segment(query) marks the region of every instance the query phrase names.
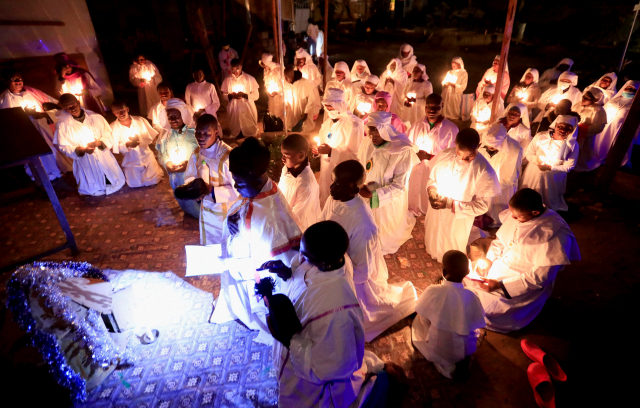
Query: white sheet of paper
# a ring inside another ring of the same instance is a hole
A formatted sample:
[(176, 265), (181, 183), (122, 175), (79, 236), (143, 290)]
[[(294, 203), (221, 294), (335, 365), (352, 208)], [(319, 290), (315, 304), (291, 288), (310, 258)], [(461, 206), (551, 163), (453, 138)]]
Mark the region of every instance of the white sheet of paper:
[(221, 247), (220, 243), (215, 245), (202, 246), (200, 245), (185, 245), (186, 256), (187, 260), (186, 277), (203, 275), (220, 274), (226, 269), (224, 262), (220, 259), (221, 253)]

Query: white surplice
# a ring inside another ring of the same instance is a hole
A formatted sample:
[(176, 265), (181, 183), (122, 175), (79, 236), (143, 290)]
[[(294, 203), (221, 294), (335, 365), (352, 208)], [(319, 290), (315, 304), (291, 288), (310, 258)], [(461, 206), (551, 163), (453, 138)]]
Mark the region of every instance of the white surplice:
[(396, 253), (402, 244), (412, 237), (411, 233), (415, 224), (415, 218), (408, 210), (408, 186), (411, 170), (419, 161), (414, 149), (408, 145), (399, 146), (395, 141), (388, 142), (378, 148), (368, 139), (361, 144), (358, 153), (358, 159), (366, 170), (365, 184), (374, 195), (371, 200), (375, 205), (371, 207), (374, 219), (378, 227), (383, 255)]
[(412, 103), (410, 107), (408, 107), (403, 104), (401, 110), (401, 114), (399, 115), (404, 122), (410, 122), (410, 127), (425, 116), (425, 112), (426, 98), (433, 93), (433, 87), (430, 81), (425, 79), (423, 82), (417, 82), (410, 79), (405, 86), (404, 97), (406, 98), (409, 93), (415, 93), (416, 101)]
[(503, 333), (521, 329), (530, 323), (539, 313), (552, 292), (557, 273), (573, 260), (580, 260), (580, 252), (574, 235), (565, 221), (554, 210), (546, 209), (541, 215), (528, 221), (521, 223), (512, 218), (511, 210), (505, 210), (501, 215), (502, 226), (496, 233), (497, 238), (492, 242), (486, 257), (493, 262), (486, 278), (502, 281), (503, 289), (489, 293), (477, 288), (476, 284), (467, 282), (467, 286), (474, 290), (482, 302), (488, 329)]
[(219, 138), (215, 143), (207, 149), (198, 148), (189, 159), (185, 173), (184, 183), (187, 184), (197, 178), (202, 178), (208, 185), (212, 192), (201, 200), (199, 221), (200, 235), (200, 245), (222, 244), (223, 222), (227, 215), (231, 205), (238, 197), (230, 171), (228, 158), (232, 148), (225, 143)]
[[(56, 125), (56, 131), (54, 135), (54, 144), (58, 145), (61, 151), (73, 160), (73, 172), (77, 182), (79, 194), (96, 196), (100, 195), (111, 194), (119, 190), (125, 183), (125, 177), (110, 149), (113, 147), (113, 138), (110, 127), (104, 117), (88, 110), (84, 110), (85, 118), (82, 123), (74, 119), (72, 115), (65, 111), (61, 111), (60, 119)], [(92, 154), (86, 153), (82, 156), (78, 156), (74, 150), (78, 147), (84, 147), (95, 140), (101, 141), (105, 146), (104, 150), (96, 148)]]
[[(407, 133), (407, 135), (412, 143), (418, 146), (419, 150), (423, 150), (430, 154), (435, 155), (445, 149), (455, 146), (455, 140), (459, 130), (457, 126), (449, 120), (441, 116), (436, 122), (436, 124), (431, 128), (426, 117), (414, 124)], [(408, 200), (409, 210), (415, 214), (422, 214), (426, 213), (429, 203), (427, 191), (427, 184), (429, 173), (429, 160), (422, 160), (413, 168), (409, 182), (409, 193)]]
[[(157, 89), (157, 85), (162, 82), (162, 77), (157, 67), (152, 62), (147, 60), (143, 66), (139, 64), (135, 63), (130, 66), (129, 75), (129, 79), (132, 85), (138, 89), (138, 95), (140, 114), (143, 115), (147, 113), (151, 107), (160, 101), (160, 97)], [(146, 84), (142, 87), (140, 87), (143, 78), (146, 80)]]
[(454, 200), (453, 209), (434, 209), (428, 205), (425, 220), (425, 247), (430, 256), (441, 263), (444, 253), (450, 250), (458, 250), (466, 253), (466, 248), (475, 216), (485, 214), (488, 209), (488, 199), (501, 193), (499, 182), (495, 172), (487, 160), (480, 153), (469, 163), (462, 163), (457, 159), (455, 146), (442, 151), (432, 159), (427, 187), (435, 186), (439, 195)]
[(286, 167), (283, 167), (282, 172), (278, 186), (285, 197), (291, 208), (299, 227), (303, 232), (310, 226), (318, 222), (321, 213), (321, 209), (319, 199), (319, 186), (311, 169), (310, 165), (307, 164), (302, 172), (295, 178)]
[[(229, 123), (230, 133), (233, 137), (237, 136), (242, 132), (245, 137), (255, 136), (258, 132), (257, 122), (258, 123), (257, 109), (255, 103), (259, 96), (259, 86), (254, 78), (243, 71), (240, 76), (236, 77), (233, 75), (228, 76), (224, 81), (221, 87), (222, 94), (228, 102), (227, 108)], [(228, 95), (234, 92), (243, 92), (248, 95), (247, 99), (242, 98), (229, 100)]]
[(322, 106), (317, 89), (311, 82), (303, 78), (294, 81), (293, 84), (285, 83), (285, 98), (287, 109), (287, 115), (288, 129), (292, 129), (302, 118), (306, 114), (306, 118), (302, 126), (302, 133), (310, 133), (315, 127), (314, 117), (318, 115)]
[(331, 220), (340, 224), (345, 230), (349, 237), (349, 248), (347, 252), (353, 264), (353, 278), (357, 295), (365, 320), (365, 338), (367, 342), (371, 341), (395, 323), (414, 312), (417, 298), (415, 290), (411, 282), (405, 282), (401, 285), (391, 285), (387, 283), (388, 275), (388, 269), (382, 253), (379, 232), (369, 205), (359, 195), (346, 202), (338, 201), (329, 196), (321, 216), (322, 221)]
[[(211, 323), (224, 323), (237, 319), (241, 320), (250, 330), (260, 330), (259, 335), (253, 340), (270, 345), (273, 341), (266, 322), (267, 308), (263, 302), (258, 300), (254, 294), (255, 278), (275, 277), (267, 271), (255, 271), (265, 262), (276, 259), (290, 267), (293, 256), (297, 254), (295, 247), (299, 246), (302, 234), (294, 219), (291, 209), (276, 184), (269, 179), (259, 194), (252, 199), (240, 198), (233, 203), (223, 223), (222, 238), (222, 258), (232, 258), (227, 261), (228, 270), (222, 272), (220, 293), (210, 320)], [(240, 218), (238, 223), (239, 231), (236, 235), (231, 236), (228, 226), (229, 216), (239, 212)]]
[(220, 102), (214, 85), (206, 81), (203, 81), (199, 83), (195, 81), (187, 85), (185, 92), (185, 100), (188, 106), (195, 112), (199, 111), (201, 109), (205, 109), (205, 112), (212, 115), (217, 118), (217, 112), (220, 107)]
[(479, 334), (479, 329), (486, 326), (482, 305), (478, 297), (471, 290), (465, 289), (463, 284), (445, 280), (439, 285), (431, 285), (422, 294), (418, 300), (416, 307), (417, 315), (412, 324), (412, 342), (428, 361), (432, 362), (440, 373), (447, 378), (452, 378), (456, 363), (471, 355), (476, 351)]
[(359, 407), (373, 388), (376, 378), (366, 376), (383, 370), (384, 363), (372, 353), (365, 350), (365, 333), (363, 315), (350, 281), (351, 265), (347, 256), (344, 267), (335, 270), (323, 272), (308, 263), (299, 253), (292, 261), (292, 277), (281, 284), (282, 291), (292, 301), (303, 330), (294, 335), (288, 349), (280, 342), (274, 342), (274, 365), (278, 369), (279, 395), (278, 406), (282, 408), (297, 407), (315, 407), (338, 408)]
[[(154, 154), (149, 148), (158, 134), (149, 124), (147, 120), (138, 116), (131, 116), (131, 126), (127, 127), (121, 124), (117, 119), (110, 125), (113, 136), (113, 153), (122, 153), (124, 157), (122, 165), (128, 186), (133, 188), (158, 184), (165, 175), (158, 163)], [(137, 135), (139, 138), (139, 146), (132, 148), (128, 148), (125, 144), (131, 140), (129, 139)]]

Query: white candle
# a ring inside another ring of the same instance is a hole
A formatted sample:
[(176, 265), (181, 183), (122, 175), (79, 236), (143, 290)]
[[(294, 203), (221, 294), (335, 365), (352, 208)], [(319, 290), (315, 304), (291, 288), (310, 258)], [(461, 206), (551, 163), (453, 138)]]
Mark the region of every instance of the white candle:
[(562, 94), (557, 94), (552, 97), (551, 102), (554, 104), (556, 104), (563, 99), (564, 99)]
[(241, 92), (244, 93), (245, 89), (243, 85), (241, 84), (234, 84), (232, 87), (232, 93), (237, 93)]
[[(408, 98), (406, 99), (415, 99), (417, 95), (415, 92), (411, 92), (407, 93), (406, 97)], [(410, 104), (413, 105), (413, 101), (411, 101)]]
[(314, 141), (316, 145), (319, 145), (320, 143), (320, 138), (317, 136), (313, 138)]
[(362, 113), (369, 113), (371, 110), (371, 103), (364, 102), (360, 102), (357, 107), (357, 110)]
[(279, 91), (279, 88), (276, 82), (274, 81), (269, 81), (266, 86), (267, 90), (267, 91), (269, 94), (276, 93)]
[(528, 95), (527, 92), (523, 91), (517, 93), (517, 97), (521, 100), (522, 100), (526, 99)]
[(443, 81), (443, 85), (450, 84), (455, 84), (457, 81), (457, 75), (454, 75), (448, 72)]

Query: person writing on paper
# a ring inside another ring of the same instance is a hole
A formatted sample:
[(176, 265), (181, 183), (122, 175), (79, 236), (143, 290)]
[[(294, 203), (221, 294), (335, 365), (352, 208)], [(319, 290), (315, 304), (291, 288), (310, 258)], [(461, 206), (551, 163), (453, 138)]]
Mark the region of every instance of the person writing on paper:
[(358, 87), (352, 102), (350, 109), (357, 117), (362, 118), (369, 113), (375, 110), (375, 99), (377, 92), (376, 87), (379, 81), (378, 77), (374, 75), (369, 75), (362, 81), (363, 85)]
[(317, 117), (322, 106), (316, 89), (311, 82), (301, 76), (300, 72), (294, 71), (292, 67), (285, 68), (285, 100), (287, 107), (287, 116), (288, 128), (294, 131), (300, 131), (304, 133), (311, 133), (315, 127), (314, 121)]
[(220, 107), (220, 102), (214, 85), (205, 80), (205, 74), (203, 68), (197, 67), (193, 71), (192, 76), (195, 81), (187, 85), (185, 92), (185, 101), (195, 115), (199, 116), (206, 113), (212, 115), (217, 118), (217, 112)]
[(477, 341), (480, 334), (480, 329), (486, 326), (482, 304), (474, 292), (464, 287), (463, 280), (469, 273), (469, 261), (465, 253), (455, 250), (449, 250), (443, 256), (443, 279), (441, 283), (429, 286), (422, 294), (418, 300), (416, 307), (417, 315), (412, 324), (412, 343), (428, 361), (432, 362), (440, 373), (447, 378), (463, 378), (468, 372), (471, 357), (477, 348)]
[(309, 142), (305, 137), (299, 134), (291, 134), (284, 139), (281, 146), (282, 160), (284, 165), (278, 186), (289, 204), (300, 228), (303, 232), (311, 225), (317, 222), (321, 211), (319, 199), (319, 186), (309, 164), (308, 154), (309, 150)]
[(368, 116), (367, 131), (370, 142), (364, 141), (360, 146), (358, 153), (358, 159), (366, 170), (365, 184), (360, 190), (360, 194), (369, 204), (380, 233), (381, 246), (383, 254), (396, 253), (402, 244), (411, 238), (411, 233), (415, 224), (415, 218), (408, 211), (408, 183), (412, 168), (419, 162), (417, 154), (418, 148), (409, 141), (408, 137), (391, 126), (391, 114), (387, 112), (373, 112)]
[(468, 84), (468, 74), (464, 67), (464, 63), (461, 57), (453, 57), (451, 64), (452, 69), (448, 71), (443, 81), (442, 96), (444, 107), (443, 105), (442, 115), (448, 119), (457, 120), (461, 120), (461, 104), (462, 96)]
[(334, 221), (338, 223), (346, 230), (349, 237), (349, 247), (347, 252), (353, 263), (353, 278), (357, 297), (364, 314), (365, 340), (370, 342), (391, 326), (415, 311), (416, 292), (410, 281), (392, 285), (387, 283), (388, 277), (388, 269), (381, 249), (380, 234), (370, 207), (359, 193), (365, 181), (365, 169), (357, 160), (349, 160), (340, 164), (334, 169), (331, 193), (322, 212), (321, 219)]
[(158, 134), (143, 117), (129, 115), (129, 108), (124, 101), (114, 101), (110, 108), (117, 119), (110, 124), (114, 140), (113, 149), (114, 153), (121, 153), (124, 157), (122, 163), (127, 185), (132, 188), (154, 185), (162, 180), (164, 173), (158, 163), (154, 154), (149, 147)]
[(524, 105), (528, 110), (531, 116), (527, 119), (531, 120), (531, 119), (538, 115), (538, 101), (541, 96), (541, 90), (538, 84), (539, 72), (533, 68), (528, 68), (525, 72), (521, 80), (512, 90), (507, 99), (507, 103), (514, 105), (520, 103)]
[(199, 149), (189, 158), (184, 177), (184, 185), (188, 184), (199, 178), (207, 185), (209, 194), (201, 198), (199, 215), (200, 231), (200, 245), (218, 244), (222, 243), (222, 226), (230, 206), (237, 198), (237, 193), (233, 187), (233, 181), (229, 168), (229, 156), (232, 148), (223, 142), (218, 121), (215, 116), (205, 113), (199, 117), (196, 123), (195, 136)]
[(149, 112), (149, 109), (161, 101), (157, 88), (158, 84), (162, 82), (162, 77), (157, 67), (142, 54), (136, 54), (133, 59), (129, 71), (129, 79), (132, 85), (137, 88), (140, 113), (143, 115)]
[(284, 265), (291, 266), (291, 260), (296, 255), (302, 234), (289, 205), (277, 186), (267, 175), (270, 161), (269, 149), (254, 137), (249, 137), (239, 146), (231, 150), (229, 157), (229, 169), (234, 182), (234, 186), (240, 196), (230, 207), (227, 216), (224, 220), (222, 234), (222, 257), (228, 269), (222, 273), (220, 293), (210, 320), (211, 323), (224, 323), (238, 319), (251, 330), (260, 330), (254, 341), (272, 345), (273, 339), (269, 332), (266, 320), (267, 307), (254, 296), (254, 286), (256, 277), (264, 278), (270, 274), (266, 271), (256, 272), (265, 263), (273, 259), (282, 261)]
[(433, 88), (428, 75), (427, 75), (425, 66), (421, 64), (416, 64), (413, 69), (412, 75), (405, 87), (405, 99), (401, 117), (411, 125), (424, 117), (424, 107), (428, 96), (433, 93)]
[(409, 140), (420, 149), (417, 154), (420, 162), (413, 168), (409, 182), (409, 210), (416, 216), (425, 214), (429, 205), (429, 201), (426, 186), (429, 174), (428, 163), (434, 156), (443, 150), (454, 146), (459, 129), (455, 124), (442, 115), (443, 99), (437, 94), (431, 94), (426, 98), (425, 115), (423, 119), (415, 123), (409, 130), (407, 134)]
[[(476, 129), (479, 133), (483, 133), (491, 124), (491, 113), (493, 106), (493, 101), (495, 97), (495, 86), (491, 85), (484, 86), (482, 97), (474, 102), (471, 113), (471, 128)], [(498, 102), (498, 104), (495, 118), (500, 118), (504, 111), (504, 104), (501, 98)]]
[(73, 160), (73, 171), (78, 187), (79, 194), (96, 196), (112, 194), (121, 189), (125, 182), (125, 177), (110, 149), (113, 147), (113, 137), (109, 125), (102, 115), (83, 109), (75, 95), (69, 94), (63, 94), (58, 103), (63, 110), (60, 113), (54, 136), (53, 144), (58, 146), (63, 153)]
[(226, 77), (221, 87), (223, 95), (229, 102), (227, 108), (230, 132), (231, 136), (240, 139), (251, 136), (255, 136), (258, 131), (257, 125), (258, 121), (257, 112), (255, 101), (259, 98), (258, 85), (255, 79), (251, 76), (243, 71), (243, 66), (239, 59), (235, 59), (231, 61), (231, 75)]
[(489, 330), (505, 333), (521, 329), (529, 324), (541, 311), (546, 301), (551, 295), (557, 274), (574, 260), (580, 260), (580, 253), (575, 237), (570, 228), (559, 214), (543, 205), (543, 200), (539, 193), (529, 188), (524, 188), (515, 193), (509, 202), (509, 209), (501, 213), (502, 226), (496, 233), (497, 239), (493, 240), (485, 258), (476, 261), (478, 274), (485, 277), (482, 282), (467, 284), (479, 297), (485, 312), (485, 319)]
[(443, 150), (432, 159), (427, 187), (430, 204), (425, 215), (425, 250), (440, 263), (445, 252), (453, 248), (465, 252), (475, 217), (486, 213), (489, 207), (487, 200), (501, 193), (500, 183), (494, 170), (484, 156), (478, 153), (481, 138), (475, 129), (464, 129), (457, 134), (455, 147)]

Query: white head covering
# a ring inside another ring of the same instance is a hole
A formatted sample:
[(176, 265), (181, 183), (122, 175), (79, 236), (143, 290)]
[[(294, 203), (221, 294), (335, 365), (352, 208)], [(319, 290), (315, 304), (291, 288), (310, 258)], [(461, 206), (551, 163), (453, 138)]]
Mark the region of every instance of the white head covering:
[(268, 53), (263, 53), (260, 62), (259, 60), (259, 65), (264, 68), (266, 67), (271, 69), (275, 67), (276, 65), (277, 64), (272, 61), (274, 56)]
[(379, 82), (379, 77), (378, 77), (374, 75), (368, 75), (365, 80), (365, 82), (369, 82), (375, 84), (373, 85), (377, 85)]
[(512, 103), (507, 106), (502, 117), (506, 118), (509, 111), (512, 107), (516, 107), (520, 109), (521, 114), (521, 118), (522, 124), (524, 124), (527, 128), (531, 129), (529, 116), (527, 106), (521, 103)]
[(349, 68), (345, 61), (340, 61), (336, 63), (335, 63), (331, 77), (332, 79), (336, 79), (336, 71), (338, 70), (342, 71), (345, 75), (345, 77), (344, 81), (349, 82), (351, 82), (351, 79), (349, 75), (347, 75), (349, 72)]
[(312, 58), (304, 49), (300, 48), (296, 51), (295, 58), (299, 59), (301, 58), (305, 58), (305, 64), (308, 64), (315, 65), (313, 62)]
[(495, 85), (486, 85), (483, 90), (483, 92), (487, 92), (491, 94), (495, 94)]
[(565, 64), (569, 66), (569, 69), (567, 70), (571, 70), (572, 66), (573, 66), (574, 62), (572, 59), (568, 58), (563, 58), (559, 63), (555, 64), (557, 65), (553, 68), (556, 69), (561, 65)]
[(499, 122), (494, 122), (488, 129), (486, 133), (482, 139), (482, 144), (496, 149), (499, 149), (507, 136), (507, 131), (505, 127)]
[(452, 59), (452, 63), (455, 62), (459, 64), (460, 64), (460, 69), (464, 70), (464, 63), (461, 57), (455, 57)]
[(578, 76), (574, 73), (570, 71), (566, 71), (562, 73), (561, 73), (559, 77), (558, 76), (558, 81), (564, 80), (568, 80), (570, 81), (572, 86), (577, 86), (578, 82)]
[(539, 79), (539, 73), (537, 69), (533, 68), (528, 68), (523, 75), (520, 81), (521, 82), (523, 83), (525, 81), (525, 77), (527, 73), (531, 73), (533, 77), (533, 82), (531, 83), (538, 83)]
[[(400, 59), (403, 65), (404, 66), (413, 62), (416, 62), (416, 58), (414, 55), (414, 51), (413, 47), (409, 44), (403, 44), (400, 48), (400, 53), (399, 51), (398, 59)], [(409, 53), (407, 57), (402, 57), (402, 52), (407, 52)]]
[(344, 113), (348, 113), (348, 105), (344, 98), (344, 93), (341, 89), (333, 88), (329, 88), (325, 94), (322, 103), (325, 106), (330, 105), (336, 110), (332, 111), (326, 110), (328, 116), (332, 119), (336, 119)]
[[(366, 78), (367, 75), (371, 75), (370, 69), (369, 69), (368, 65), (365, 60), (356, 60), (351, 70), (351, 78), (352, 82), (355, 80), (360, 80)], [(357, 67), (360, 66), (364, 66), (365, 68), (364, 72), (361, 76), (357, 74)]]
[(611, 79), (611, 84), (606, 88), (603, 89), (606, 91), (611, 91), (614, 95), (617, 91), (616, 87), (618, 78), (616, 74), (614, 72), (610, 72), (603, 75), (595, 82), (590, 86), (592, 87), (596, 87), (601, 88), (600, 86), (600, 82), (603, 78), (607, 77)]
[(421, 64), (416, 64), (416, 67), (420, 68), (422, 72), (422, 79), (426, 80), (425, 81), (429, 79), (429, 77), (426, 72), (426, 68), (425, 65)]
[(624, 84), (616, 94), (608, 103), (614, 102), (615, 99), (622, 99), (622, 93), (624, 92), (624, 88), (630, 86), (634, 87), (637, 92), (640, 88), (640, 81), (629, 80)]
[[(508, 62), (509, 61), (505, 62), (505, 68), (504, 66), (505, 72), (509, 72)], [(496, 58), (495, 56), (494, 61), (496, 60), (500, 61), (500, 55), (496, 55)]]
[(159, 119), (160, 125), (166, 129), (169, 125), (168, 123), (167, 112), (168, 109), (176, 109), (180, 111), (183, 121), (189, 128), (194, 127), (193, 118), (193, 114), (188, 107), (185, 102), (180, 99), (176, 98), (172, 98), (167, 101), (166, 108), (160, 112)]
[(391, 70), (390, 68), (391, 66), (395, 61), (396, 65), (396, 70), (391, 73), (390, 77), (396, 77), (400, 75), (406, 75), (402, 62), (399, 58), (394, 58), (388, 63), (387, 68), (387, 69), (383, 75), (383, 76), (388, 73), (386, 72)]
[(566, 160), (570, 154), (575, 148), (577, 144), (578, 124), (578, 118), (574, 116), (564, 115), (559, 115), (552, 123), (549, 128), (555, 130), (557, 124), (564, 123), (571, 124), (574, 128), (574, 132), (565, 139), (563, 144), (559, 151), (558, 155), (557, 160)]
[(391, 143), (390, 153), (398, 153), (407, 149), (412, 149), (417, 153), (418, 149), (417, 146), (413, 145), (406, 134), (399, 132), (391, 125), (392, 113), (384, 111), (375, 111), (368, 115), (367, 127), (373, 127), (377, 128), (382, 138), (383, 139)]
[(601, 88), (597, 87), (592, 87), (585, 91), (586, 92), (584, 93), (589, 92), (594, 96), (594, 100), (593, 104), (596, 105), (603, 105), (604, 101), (605, 95)]

